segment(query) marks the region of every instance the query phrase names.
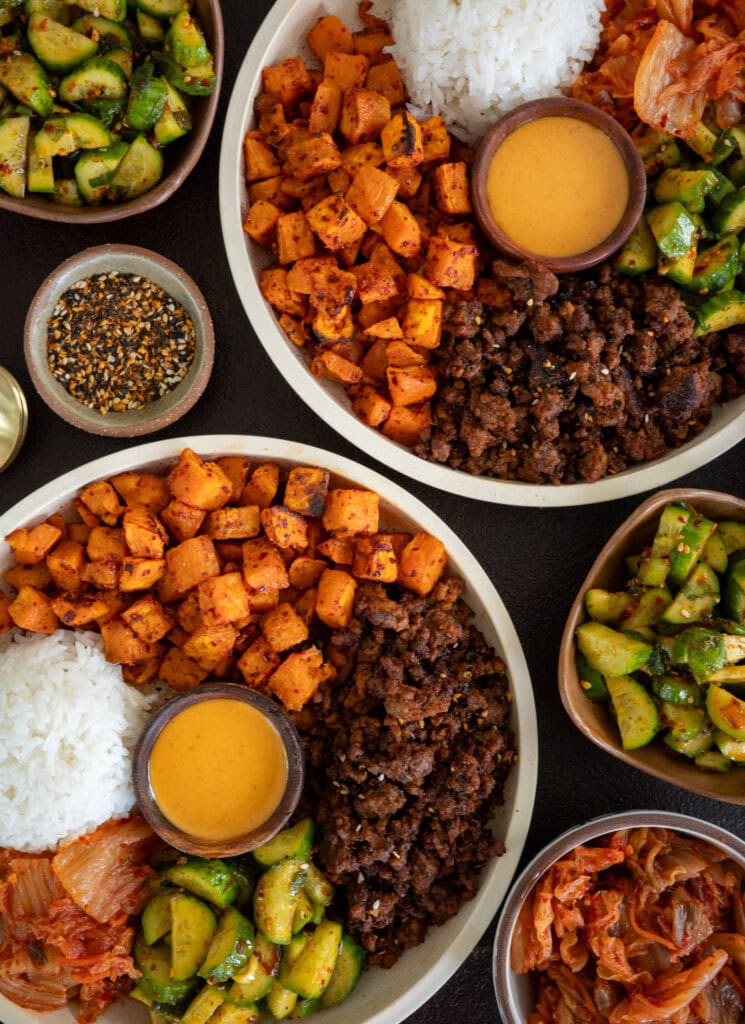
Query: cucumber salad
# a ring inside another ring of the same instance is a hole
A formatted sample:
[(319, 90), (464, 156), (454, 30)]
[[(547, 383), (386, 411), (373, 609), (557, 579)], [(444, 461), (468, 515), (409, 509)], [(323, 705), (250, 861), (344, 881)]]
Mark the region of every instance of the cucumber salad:
[(626, 589), (616, 592), (594, 588), (585, 593), (585, 606), (589, 619), (576, 629), (578, 676), (585, 695), (591, 700), (608, 702), (617, 722), (624, 750), (635, 750), (651, 742), (659, 733), (671, 753), (690, 758), (703, 770), (726, 772), (734, 765), (745, 765), (745, 522), (713, 521), (686, 504), (676, 503), (664, 507), (651, 547), (625, 558)]
[(125, 0), (0, 0), (0, 188), (17, 199), (29, 194), (47, 195), (53, 202), (78, 206), (131, 200), (153, 188), (163, 176), (163, 147), (185, 136), (192, 128), (188, 98), (211, 94), (216, 82), (213, 60), (200, 25), (189, 9), (189, 0), (140, 0), (128, 10)]
[(275, 1020), (303, 1018), (319, 1010), (339, 1005), (355, 989), (364, 965), (364, 950), (326, 912), (334, 897), (334, 888), (311, 860), (315, 824), (308, 817), (280, 833), (246, 857), (224, 860), (181, 856), (169, 850), (152, 885), (155, 892), (143, 912), (133, 954), (142, 975), (129, 995), (149, 1007), (152, 1024), (255, 1024), (266, 1010)]

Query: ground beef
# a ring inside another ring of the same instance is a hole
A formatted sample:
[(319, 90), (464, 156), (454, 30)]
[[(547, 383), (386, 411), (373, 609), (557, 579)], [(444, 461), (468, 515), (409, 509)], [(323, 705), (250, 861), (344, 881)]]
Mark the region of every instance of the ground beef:
[(358, 584), (354, 618), (347, 629), (331, 632), (330, 641), (344, 666), (337, 684), (323, 688), (297, 720), (306, 752), (305, 812), (313, 813), (318, 826), (318, 862), (339, 889), (346, 928), (363, 944), (371, 963), (390, 967), (405, 949), (422, 942), (429, 927), (445, 922), (475, 893), (484, 863), (504, 849), (486, 825), (495, 807), (504, 801), (503, 788), (516, 753), (509, 725), (510, 705), (504, 667), (479, 630), (468, 622), (470, 612), (461, 598), (462, 582), (452, 579), (439, 583), (427, 598), (367, 581)]
[(543, 484), (593, 481), (657, 457), (691, 439), (709, 422), (713, 404), (745, 394), (745, 328), (693, 338), (693, 322), (676, 287), (655, 278), (632, 279), (616, 276), (609, 263), (579, 275), (556, 276), (537, 263), (496, 260), (493, 265), (494, 292), (502, 306), (485, 306), (472, 296), (448, 305), (441, 347), (432, 355), (441, 382), (432, 403), (433, 424), (414, 449), (420, 457), (471, 473)]

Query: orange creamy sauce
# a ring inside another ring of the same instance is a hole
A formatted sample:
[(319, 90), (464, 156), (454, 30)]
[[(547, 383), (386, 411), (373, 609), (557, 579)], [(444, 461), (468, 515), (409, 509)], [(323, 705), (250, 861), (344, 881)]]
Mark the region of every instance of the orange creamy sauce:
[(566, 257), (586, 252), (606, 239), (620, 222), (628, 202), (629, 178), (623, 159), (615, 144), (597, 127), (574, 117), (548, 116), (524, 124), (511, 133), (498, 148), (489, 167), (487, 179), (487, 198), (494, 217), (503, 232), (517, 244), (539, 255), (550, 257)]
[(150, 781), (155, 799), (162, 812), (174, 825), (195, 838), (220, 842), (234, 839), (259, 826), (267, 820), (279, 804), (286, 787), (288, 772), (286, 752), (278, 732), (262, 713), (239, 700), (212, 699), (195, 704), (180, 712), (162, 731), (155, 743), (150, 758)]

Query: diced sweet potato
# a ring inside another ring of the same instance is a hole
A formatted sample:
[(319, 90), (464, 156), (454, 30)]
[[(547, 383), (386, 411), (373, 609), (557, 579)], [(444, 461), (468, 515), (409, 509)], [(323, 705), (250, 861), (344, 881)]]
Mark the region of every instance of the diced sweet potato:
[(354, 272), (357, 279), (358, 294), (361, 301), (366, 304), (388, 300), (398, 295), (398, 287), (395, 279), (387, 267), (379, 263), (368, 262), (354, 268)]
[(298, 200), (302, 201), (304, 212), (307, 208), (305, 200), (311, 200), (311, 205), (330, 194), (326, 175), (319, 175), (306, 179), (301, 179), (287, 175), (282, 179), (281, 186), (282, 191)]
[(54, 513), (46, 518), (46, 522), (48, 525), (60, 530), (60, 539), (62, 540), (67, 539), (67, 525), (64, 518), (61, 513)]
[(261, 621), (261, 630), (274, 651), (280, 653), (308, 640), (309, 633), (307, 625), (297, 613), (291, 604), (287, 602), (282, 602), (264, 615)]
[(125, 541), (131, 555), (138, 557), (160, 559), (164, 557), (165, 547), (168, 537), (167, 532), (157, 517), (144, 506), (131, 506), (125, 510), (122, 520), (122, 525)]
[(493, 280), (481, 277), (476, 284), (476, 295), (480, 302), (484, 305), (501, 309), (508, 309), (512, 303), (512, 296), (509, 289)]
[(330, 51), (325, 54), (323, 61), (323, 78), (336, 84), (343, 93), (353, 88), (363, 86), (369, 64), (368, 58), (363, 55), (334, 51)]
[(204, 622), (209, 625), (232, 623), (238, 623), (246, 619), (250, 612), (248, 595), (240, 572), (229, 572), (202, 582), (198, 586), (199, 611)]
[(443, 290), (430, 282), (419, 274), (413, 273), (407, 275), (407, 294), (410, 299), (421, 300), (428, 300), (445, 299), (445, 294)]
[(259, 279), (259, 285), (264, 298), (276, 309), (283, 313), (302, 318), (306, 311), (306, 300), (304, 295), (292, 291), (288, 286), (288, 272), (282, 267), (273, 266), (262, 270)]
[(172, 495), (192, 507), (209, 511), (222, 507), (230, 499), (232, 492), (232, 483), (216, 462), (203, 462), (197, 454), (187, 448), (182, 451), (176, 465), (168, 476), (168, 482)]
[(108, 526), (115, 526), (123, 510), (119, 497), (113, 486), (108, 481), (96, 481), (84, 487), (80, 494), (80, 498), (95, 516)]
[(387, 27), (364, 28), (362, 31), (354, 33), (354, 39), (355, 53), (365, 54), (371, 62), (382, 59), (384, 48), (393, 44), (393, 37)]
[(303, 347), (308, 339), (303, 324), (297, 319), (283, 313), (279, 316), (278, 321), (280, 326), (284, 331), (290, 341), (298, 347)]
[(292, 468), (289, 472), (284, 494), (284, 503), (287, 508), (302, 516), (321, 516), (324, 508), (329, 485), (330, 474), (328, 470), (316, 467), (306, 467), (298, 466)]
[(427, 359), (426, 355), (419, 350), (412, 348), (407, 342), (400, 340), (395, 340), (390, 342), (387, 346), (388, 367), (404, 367), (412, 365), (422, 365), (426, 363)]
[(261, 530), (260, 510), (257, 504), (248, 506), (232, 506), (217, 510), (208, 514), (204, 525), (205, 533), (214, 540), (242, 540), (258, 536)]
[(416, 167), (402, 167), (388, 166), (386, 171), (397, 184), (399, 198), (410, 199), (416, 195), (422, 183), (423, 176)]
[(404, 104), (406, 95), (404, 83), (397, 64), (392, 57), (387, 60), (370, 66), (367, 72), (365, 83), (368, 88), (384, 95), (393, 109)]
[(447, 553), (443, 544), (438, 538), (423, 532), (416, 534), (400, 554), (398, 583), (420, 595), (429, 594), (441, 576), (447, 562)]
[(0, 591), (0, 634), (10, 632), (14, 627), (14, 623), (9, 611), (9, 606), (10, 602), (7, 596)]
[(157, 516), (171, 499), (165, 479), (156, 475), (134, 472), (124, 472), (111, 478), (110, 482), (127, 505), (143, 505)]
[(109, 605), (98, 596), (63, 594), (52, 599), (50, 603), (52, 610), (63, 625), (75, 628), (85, 626), (105, 618), (109, 611)]
[(162, 658), (162, 652), (158, 651), (155, 655), (144, 661), (122, 666), (122, 675), (125, 681), (133, 685), (143, 685), (153, 681), (157, 678)]
[(264, 636), (260, 636), (249, 646), (243, 652), (237, 663), (237, 667), (246, 683), (252, 687), (258, 687), (262, 685), (281, 663), (280, 657), (274, 650)]
[(404, 109), (392, 117), (381, 133), (381, 141), (385, 162), (392, 167), (403, 168), (412, 168), (423, 162), (424, 155), (421, 126), (409, 111)]
[(437, 235), (448, 239), (455, 242), (465, 243), (471, 245), (476, 245), (476, 229), (472, 223), (465, 221), (460, 221), (452, 223), (447, 223), (443, 222), (438, 225), (436, 232)]
[(422, 402), (433, 396), (437, 387), (435, 372), (429, 367), (424, 365), (394, 366), (389, 366), (387, 372), (387, 378), (389, 390), (394, 407), (401, 406), (408, 406)]
[(100, 520), (98, 516), (94, 515), (82, 501), (79, 497), (73, 498), (73, 505), (76, 511), (85, 525), (92, 528), (93, 527), (100, 524)]
[(280, 173), (270, 178), (250, 183), (248, 187), (248, 199), (250, 204), (263, 200), (270, 202), (285, 212), (290, 212), (298, 206), (295, 199), (282, 191), (281, 184), (283, 179)]
[(123, 593), (149, 589), (155, 585), (165, 573), (166, 563), (164, 559), (133, 557), (127, 557), (122, 564), (119, 579), (119, 587)]
[(308, 546), (307, 525), (304, 517), (283, 506), (276, 505), (272, 507), (261, 511), (261, 523), (269, 541), (281, 549), (292, 548), (296, 550), (302, 550)]
[(161, 512), (161, 519), (171, 535), (177, 541), (183, 541), (195, 536), (198, 532), (207, 514), (204, 510), (192, 507), (180, 500), (173, 498)]
[(203, 669), (210, 671), (214, 670), (232, 651), (237, 635), (237, 631), (230, 623), (221, 625), (203, 625), (197, 628), (183, 645), (182, 653), (188, 657)]
[(309, 114), (308, 123), (309, 130), (314, 133), (319, 132), (325, 132), (331, 135), (336, 132), (341, 115), (342, 105), (342, 91), (336, 82), (328, 80), (323, 80), (316, 89)]
[(377, 533), (379, 520), (379, 497), (376, 492), (354, 489), (341, 488), (329, 490), (323, 516), (323, 525), (331, 533), (338, 536), (349, 535), (367, 535)]
[(304, 651), (291, 653), (269, 677), (267, 684), (288, 710), (299, 711), (313, 695), (321, 684), (335, 674), (332, 667), (324, 664), (322, 652), (316, 647), (311, 647)]
[(127, 550), (123, 532), (121, 528), (101, 526), (96, 526), (91, 531), (86, 550), (87, 556), (91, 562), (106, 561), (120, 562), (127, 556)]
[(326, 132), (321, 132), (291, 145), (287, 149), (283, 168), (286, 174), (298, 180), (305, 181), (324, 175), (341, 166), (341, 156), (338, 148), (331, 135)]
[(308, 45), (322, 63), (328, 53), (332, 52), (352, 54), (354, 50), (354, 40), (351, 32), (343, 22), (335, 15), (327, 15), (320, 18), (309, 32), (307, 36)]
[(429, 118), (422, 122), (423, 162), (430, 162), (447, 159), (450, 154), (451, 142), (443, 116), (438, 115)]
[(279, 98), (286, 113), (291, 113), (300, 99), (311, 92), (313, 87), (313, 80), (302, 59), (298, 55), (285, 60), (274, 66), (264, 67), (262, 71), (262, 82), (264, 91)]
[(317, 589), (314, 587), (310, 587), (302, 593), (300, 597), (295, 600), (294, 605), (295, 611), (305, 624), (309, 627), (315, 618), (315, 606), (317, 594)]
[(55, 632), (58, 626), (58, 620), (52, 608), (50, 599), (41, 591), (29, 585), (20, 586), (17, 596), (7, 607), (7, 612), (17, 627), (32, 632), (51, 634)]
[(360, 365), (365, 375), (365, 382), (371, 381), (376, 384), (381, 384), (385, 382), (385, 378), (387, 367), (387, 341), (381, 338), (376, 340), (365, 355)]
[[(99, 626), (111, 621), (118, 616), (125, 610), (127, 603), (118, 592), (111, 590), (100, 590), (95, 593), (94, 598), (106, 607), (106, 611), (96, 616), (96, 621)], [(101, 566), (105, 563), (97, 563)]]
[(398, 443), (411, 447), (418, 443), (422, 432), (430, 426), (432, 422), (431, 410), (429, 402), (424, 402), (418, 405), (400, 406), (393, 407), (389, 416), (381, 428), (383, 434)]
[(319, 619), (332, 628), (345, 628), (353, 616), (356, 587), (356, 580), (348, 573), (342, 570), (330, 569), (325, 569), (318, 580), (315, 611)]
[(177, 617), (179, 625), (187, 634), (191, 634), (195, 630), (204, 624), (200, 608), (198, 590), (195, 590), (183, 599), (180, 603), (177, 610)]
[(312, 306), (316, 309), (322, 311), (330, 318), (336, 318), (344, 315), (346, 307), (351, 306), (357, 290), (357, 277), (351, 272), (328, 263), (310, 268), (310, 284), (311, 288), (309, 299)]
[(384, 95), (360, 87), (355, 87), (348, 90), (344, 95), (339, 129), (342, 135), (352, 144), (375, 141), (390, 119), (390, 104)]
[(279, 219), (284, 212), (268, 200), (258, 200), (249, 207), (243, 222), (243, 230), (258, 244), (268, 249), (272, 248), (276, 241), (276, 230)]
[(448, 215), (466, 215), (472, 212), (469, 190), (467, 167), (464, 162), (441, 163), (435, 168), (433, 180), (437, 205), (440, 211)]
[(392, 407), (390, 401), (369, 385), (362, 384), (356, 394), (353, 401), (353, 410), (358, 417), (371, 427), (377, 427), (386, 420), (390, 413)]
[(268, 94), (261, 94), (255, 102), (255, 110), (258, 121), (258, 129), (263, 139), (272, 146), (277, 146), (291, 132), (291, 127), (287, 123), (283, 106), (281, 100)]
[(176, 619), (172, 612), (164, 607), (158, 599), (152, 594), (147, 594), (136, 601), (122, 612), (122, 619), (135, 634), (147, 643), (153, 644), (163, 639), (174, 626)]
[(260, 591), (272, 589), (277, 590), (285, 589), (290, 585), (285, 564), (278, 548), (265, 537), (261, 537), (246, 542), (243, 546), (243, 576), (248, 589), (255, 591)]
[(273, 587), (266, 587), (261, 590), (257, 590), (247, 587), (247, 592), (250, 610), (251, 614), (261, 614), (276, 606), (279, 602), (280, 589)]
[(288, 572), (290, 585), (301, 591), (309, 589), (315, 585), (327, 564), (323, 559), (316, 559), (305, 556), (298, 556), (289, 566)]
[(379, 167), (385, 163), (382, 147), (378, 142), (367, 142), (345, 148), (342, 152), (342, 166), (353, 178), (361, 166), (368, 165)]
[(237, 454), (236, 456), (225, 456), (221, 457), (216, 460), (217, 464), (231, 482), (232, 486), (232, 492), (229, 500), (236, 503), (238, 502), (242, 491), (247, 482), (250, 470), (250, 461), (246, 458)]
[(86, 547), (90, 535), (91, 528), (84, 523), (69, 523), (67, 529), (67, 539), (75, 541)]
[(189, 657), (178, 647), (170, 646), (167, 651), (160, 666), (158, 675), (161, 680), (175, 690), (181, 692), (187, 691), (196, 687), (206, 678), (209, 673)]
[(114, 618), (108, 622), (100, 624), (100, 628), (104, 643), (104, 654), (107, 661), (114, 664), (130, 664), (143, 661), (152, 656), (154, 652), (152, 646), (137, 635), (122, 619)]
[(387, 341), (400, 339), (404, 336), (399, 320), (395, 317), (389, 317), (364, 329), (363, 335), (367, 337), (383, 339)]
[(353, 561), (355, 546), (355, 536), (348, 536), (328, 537), (317, 545), (317, 553), (322, 555), (337, 564), (344, 565), (351, 565)]
[(282, 216), (277, 223), (277, 236), (278, 258), (281, 264), (288, 264), (304, 257), (314, 256), (316, 249), (316, 243), (312, 228), (304, 211), (296, 211)]
[(323, 351), (312, 360), (310, 367), (312, 373), (346, 385), (358, 383), (363, 379), (363, 371), (351, 361), (330, 351)]
[(441, 339), (443, 302), (439, 299), (409, 299), (406, 305), (406, 309), (402, 327), (404, 340), (411, 345), (422, 348), (433, 349), (439, 346)]
[(269, 463), (259, 466), (254, 471), (249, 482), (241, 494), (240, 501), (242, 505), (257, 505), (261, 508), (268, 508), (274, 499), (279, 485), (280, 471), (278, 465)]
[(414, 216), (405, 204), (394, 200), (380, 222), (384, 237), (387, 244), (394, 252), (403, 257), (415, 257), (419, 254), (421, 247), (421, 233), (419, 225)]
[(431, 282), (444, 288), (453, 288), (461, 290), (470, 290), (474, 285), (477, 267), (478, 249), (475, 245), (457, 242), (441, 236), (431, 236), (428, 245), (424, 270), (424, 274)]
[(308, 222), (311, 228), (329, 250), (337, 251), (352, 243), (363, 236), (366, 230), (366, 224), (340, 195), (332, 195), (313, 206), (307, 213)]
[(41, 562), (61, 537), (63, 532), (58, 528), (48, 523), (42, 523), (30, 529), (20, 528), (12, 531), (5, 539), (11, 548), (17, 562), (26, 565), (31, 565)]
[(185, 594), (205, 579), (219, 575), (220, 567), (213, 541), (205, 535), (199, 535), (184, 541), (166, 552), (166, 563), (172, 583), (177, 592)]
[(3, 573), (3, 579), (11, 586), (18, 590), (24, 585), (34, 587), (40, 590), (44, 590), (51, 586), (53, 580), (51, 573), (45, 561), (32, 565), (14, 565)]
[(332, 345), (348, 341), (354, 336), (354, 323), (350, 307), (345, 307), (339, 316), (330, 316), (323, 310), (317, 310), (312, 320), (312, 331), (317, 340), (324, 345)]
[(86, 563), (83, 567), (81, 574), (84, 583), (89, 583), (98, 590), (105, 591), (118, 591), (121, 563), (115, 561), (107, 560), (105, 561), (94, 561)]
[(245, 137), (244, 146), (245, 174), (247, 182), (251, 183), (260, 180), (272, 178), (280, 173), (281, 169), (280, 163), (270, 146), (260, 139), (249, 134)]
[(346, 196), (347, 202), (362, 218), (368, 224), (374, 224), (379, 222), (385, 214), (394, 200), (398, 189), (398, 182), (389, 174), (370, 163), (364, 163), (357, 168)]
[(370, 537), (361, 538), (356, 542), (354, 558), (352, 565), (352, 573), (354, 577), (385, 583), (395, 582), (398, 574), (397, 558), (391, 540), (384, 534), (377, 534)]
[(338, 262), (336, 257), (329, 255), (323, 256), (313, 256), (300, 259), (286, 270), (286, 286), (293, 292), (303, 295), (310, 295), (314, 288), (314, 280), (318, 281), (317, 272), (325, 269), (338, 269)]

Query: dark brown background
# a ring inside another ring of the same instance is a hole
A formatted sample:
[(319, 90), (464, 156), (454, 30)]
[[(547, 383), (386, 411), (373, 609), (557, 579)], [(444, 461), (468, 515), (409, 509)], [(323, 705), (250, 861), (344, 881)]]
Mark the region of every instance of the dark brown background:
[[(316, 444), (387, 471), (344, 441), (290, 390), (266, 356), (246, 318), (232, 282), (221, 238), (217, 192), (219, 149), (225, 110), (240, 64), (258, 26), (271, 5), (270, 0), (223, 0), (226, 42), (225, 76), (219, 112), (207, 150), (192, 175), (172, 199), (153, 213), (108, 225), (83, 228), (45, 223), (0, 211), (0, 361), (15, 374), (27, 393), (30, 410), (29, 433), (19, 458), (0, 478), (0, 513), (52, 478), (87, 461), (129, 446), (126, 440), (108, 440), (78, 431), (53, 415), (33, 392), (23, 359), (22, 334), (26, 310), (43, 279), (60, 261), (91, 245), (113, 242), (138, 244), (157, 250), (183, 266), (202, 288), (214, 318), (217, 346), (214, 374), (203, 398), (183, 420), (155, 437), (218, 433), (263, 434)], [(556, 681), (557, 654), (565, 616), (586, 572), (608, 536), (639, 503), (640, 498), (566, 510), (519, 509), (480, 504), (395, 477), (430, 506), (465, 540), (487, 571), (504, 600), (520, 636), (531, 671), (537, 707), (540, 748), (539, 781), (533, 821), (524, 860), (566, 828), (612, 810), (662, 808), (701, 816), (742, 835), (745, 831), (744, 810), (663, 785), (603, 754), (574, 729), (560, 705)], [(409, 1020), (418, 1024), (451, 1024), (454, 1011), (465, 1012), (471, 1024), (498, 1021), (492, 988), (490, 964), (493, 926), (458, 974)], [(745, 443), (684, 479), (692, 485), (745, 494)]]

